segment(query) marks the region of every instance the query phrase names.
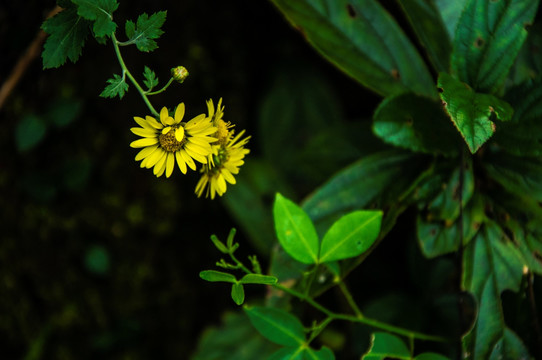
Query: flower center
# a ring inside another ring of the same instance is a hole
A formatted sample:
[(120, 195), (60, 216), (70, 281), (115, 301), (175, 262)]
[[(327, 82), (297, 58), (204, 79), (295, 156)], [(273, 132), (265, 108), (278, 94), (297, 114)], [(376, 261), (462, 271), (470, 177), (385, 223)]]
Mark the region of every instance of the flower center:
[(166, 151), (171, 152), (175, 152), (182, 148), (182, 147), (186, 141), (186, 137), (184, 135), (181, 141), (178, 141), (175, 134), (180, 125), (176, 126), (172, 126), (170, 131), (165, 134), (161, 134), (159, 137), (159, 142), (162, 148)]

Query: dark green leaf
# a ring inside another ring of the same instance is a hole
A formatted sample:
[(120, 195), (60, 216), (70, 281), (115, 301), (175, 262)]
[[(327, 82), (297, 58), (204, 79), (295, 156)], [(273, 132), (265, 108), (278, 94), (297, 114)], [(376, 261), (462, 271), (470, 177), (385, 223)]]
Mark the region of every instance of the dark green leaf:
[(523, 344), (521, 340), (513, 331), (506, 327), (502, 336), (499, 340), (495, 345), (488, 360), (513, 359), (529, 359), (530, 355), (524, 344)]
[(535, 81), (530, 81), (510, 89), (507, 93), (505, 99), (511, 104), (514, 109), (514, 115), (512, 121), (505, 123), (498, 127), (494, 138), (496, 142), (506, 150), (514, 154), (522, 156), (538, 156), (542, 155), (542, 77)]
[(429, 98), (407, 93), (385, 99), (375, 111), (373, 129), (374, 133), (385, 142), (396, 146), (405, 148), (415, 151), (433, 154), (456, 155), (459, 147), (457, 134), (450, 123), (446, 114), (443, 110), (441, 104)]
[(93, 30), (94, 33), (97, 38), (107, 36), (109, 36), (115, 32), (117, 26), (113, 21), (113, 12), (118, 8), (118, 4), (116, 0), (73, 0), (71, 1), (77, 5), (77, 14), (88, 20), (94, 21)]
[(309, 347), (304, 349), (303, 358), (305, 360), (335, 360), (335, 356), (331, 349), (328, 348), (324, 346), (319, 350), (315, 350)]
[(242, 284), (238, 283), (233, 283), (232, 286), (231, 292), (231, 296), (234, 302), (238, 305), (242, 305), (244, 301), (245, 297), (244, 288)]
[(459, 20), (453, 48), (452, 61), (452, 72), (458, 76), (460, 80), (468, 84), (477, 91), (491, 93), (496, 93), (501, 87), (527, 35), (526, 26), (532, 23), (538, 6), (538, 0), (513, 0), (505, 1), (483, 0), (469, 0)]
[(379, 234), (383, 215), (381, 211), (360, 211), (353, 212), (342, 217), (336, 222), (331, 227), (325, 235), (321, 243), (319, 259), (320, 262), (329, 262), (358, 256), (367, 250), (374, 242), (377, 238)]
[(384, 96), (410, 91), (431, 96), (435, 95), (433, 82), (429, 72), (415, 48), (394, 20), (376, 0), (340, 0), (323, 3), (317, 0), (290, 1), (286, 0), (273, 0), (273, 2), (287, 18), (304, 36), (308, 42), (330, 62), (365, 86)]
[(290, 256), (299, 261), (306, 264), (312, 264), (317, 263), (319, 242), (318, 236), (311, 220), (304, 210), (288, 199), (277, 193), (273, 210), (273, 214), (277, 236), (281, 245)]
[(80, 56), (88, 34), (90, 22), (77, 15), (76, 8), (72, 5), (44, 22), (42, 28), (49, 36), (44, 45), (44, 51), (42, 52), (43, 68), (56, 68), (63, 65), (69, 58), (74, 64)]
[(211, 282), (220, 282), (237, 283), (236, 277), (235, 276), (231, 274), (213, 270), (204, 270), (206, 271), (201, 271), (199, 275), (201, 279)]
[(492, 136), (495, 131), (496, 126), (489, 118), (494, 114), (500, 121), (506, 121), (511, 120), (513, 113), (512, 107), (506, 102), (491, 95), (475, 93), (468, 85), (455, 79), (447, 73), (440, 73), (438, 81), (438, 87), (442, 89), (440, 96), (444, 104), (445, 109), (456, 127), (463, 137), (468, 146), (471, 153), (476, 153), (481, 146)]
[(435, 7), (438, 9), (442, 19), (444, 22), (449, 35), (449, 39), (454, 40), (458, 21), (467, 1), (468, 0), (456, 0), (452, 1), (448, 0), (434, 0)]
[(303, 360), (304, 358), (304, 352), (302, 347), (284, 347), (279, 350), (270, 356), (267, 360)]
[(294, 316), (283, 310), (275, 308), (263, 307), (246, 307), (245, 311), (254, 327), (267, 339), (277, 344), (285, 346), (299, 346), (305, 342), (305, 336), (302, 323)]
[(143, 80), (143, 81), (146, 87), (147, 85), (148, 91), (149, 91), (153, 89), (154, 87), (158, 85), (158, 79), (155, 74), (149, 67), (145, 66), (143, 75), (144, 75), (145, 80)]
[(118, 95), (121, 100), (125, 94), (128, 90), (129, 85), (125, 82), (125, 78), (118, 75), (114, 73), (114, 77), (107, 80), (108, 85), (107, 85), (100, 95), (101, 97), (112, 98)]
[(17, 124), (15, 130), (15, 139), (18, 151), (26, 151), (32, 148), (42, 141), (46, 133), (47, 127), (43, 120), (39, 117), (35, 115), (30, 114), (23, 117)]
[(269, 285), (276, 284), (278, 279), (274, 276), (263, 275), (259, 274), (247, 274), (240, 279), (239, 282), (243, 284), (258, 284)]
[(449, 36), (440, 13), (433, 1), (417, 0), (402, 0), (397, 2), (399, 2), (407, 16), (409, 21), (422, 45), (425, 49), (434, 67), (437, 72), (449, 71), (449, 60), (452, 48)]
[(128, 38), (128, 42), (135, 43), (139, 51), (148, 52), (155, 50), (158, 46), (155, 40), (163, 34), (163, 30), (161, 28), (166, 19), (167, 11), (160, 11), (149, 16), (145, 13), (144, 13), (138, 17), (136, 25), (131, 21), (127, 21), (125, 27), (126, 34)]
[(394, 358), (409, 359), (411, 358), (411, 354), (407, 347), (401, 339), (391, 334), (380, 332), (376, 332), (371, 335), (371, 344), (368, 352), (362, 356), (362, 360), (383, 360), (387, 358)]

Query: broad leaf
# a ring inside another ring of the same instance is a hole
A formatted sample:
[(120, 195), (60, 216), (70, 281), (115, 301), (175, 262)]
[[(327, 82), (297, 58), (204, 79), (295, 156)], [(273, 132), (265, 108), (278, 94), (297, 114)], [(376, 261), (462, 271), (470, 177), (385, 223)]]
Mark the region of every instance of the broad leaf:
[(507, 121), (511, 119), (513, 114), (513, 109), (508, 103), (492, 95), (476, 93), (467, 85), (455, 79), (447, 73), (440, 73), (438, 81), (438, 86), (442, 91), (440, 95), (444, 105), (445, 109), (456, 127), (463, 137), (468, 146), (471, 153), (476, 153), (481, 146), (492, 136), (495, 131), (496, 125), (490, 118), (494, 114), (498, 120)]
[(150, 18), (145, 12), (137, 18), (137, 24), (129, 20), (125, 23), (125, 31), (130, 43), (135, 43), (139, 51), (148, 52), (155, 50), (158, 46), (155, 40), (163, 34), (163, 30), (161, 28), (166, 19), (167, 11), (161, 11), (151, 15)]
[(44, 45), (44, 51), (42, 52), (43, 68), (56, 68), (64, 64), (68, 59), (75, 63), (81, 54), (84, 45), (89, 32), (89, 26), (90, 22), (78, 15), (74, 4), (69, 4), (71, 5), (43, 23), (42, 28), (49, 36)]
[(506, 327), (502, 336), (493, 348), (489, 360), (512, 359), (529, 359), (530, 355), (524, 344), (523, 344), (521, 340), (513, 331)]
[(303, 346), (298, 347), (288, 347), (281, 349), (275, 353), (270, 357), (266, 360), (334, 360), (335, 358), (334, 354), (330, 349), (326, 347), (322, 347), (322, 349), (317, 351), (313, 349)]
[(362, 356), (362, 360), (383, 360), (387, 358), (411, 359), (411, 353), (403, 341), (399, 338), (390, 334), (382, 332), (376, 332), (371, 335), (371, 343), (369, 351), (364, 355)]
[(468, 84), (477, 91), (491, 93), (496, 93), (501, 87), (527, 35), (526, 27), (533, 21), (538, 5), (539, 0), (509, 0), (505, 1), (483, 0), (468, 0), (459, 20), (453, 48), (452, 61), (452, 72), (458, 76), (460, 80)]
[(242, 305), (244, 301), (245, 297), (245, 294), (243, 285), (239, 283), (233, 283), (232, 286), (231, 292), (231, 296), (234, 302), (238, 305)]
[(275, 308), (265, 307), (246, 307), (245, 311), (254, 327), (267, 339), (277, 344), (285, 346), (297, 346), (303, 344), (305, 341), (305, 335), (302, 323), (294, 316), (283, 310)]
[(304, 359), (307, 360), (335, 360), (335, 356), (331, 349), (328, 348), (324, 346), (319, 350), (315, 350), (311, 348), (305, 348), (304, 351)]
[(429, 72), (416, 50), (395, 21), (376, 0), (356, 0), (352, 1), (342, 0), (327, 1), (311, 0), (292, 1), (284, 0), (273, 0), (273, 2), (287, 18), (304, 36), (309, 43), (329, 61), (363, 85), (384, 96), (409, 91), (434, 96), (434, 85)]
[(382, 211), (356, 211), (342, 217), (336, 222), (331, 227), (325, 235), (321, 243), (319, 259), (320, 262), (329, 262), (358, 256), (368, 249), (378, 237), (382, 220)]
[(129, 86), (125, 81), (125, 78), (120, 76), (121, 75), (113, 74), (114, 78), (111, 78), (107, 80), (108, 85), (107, 85), (100, 95), (101, 97), (112, 98), (118, 96), (121, 100), (125, 94), (128, 90)]
[(117, 26), (113, 20), (113, 12), (118, 8), (118, 4), (116, 0), (73, 0), (71, 1), (77, 5), (77, 14), (88, 20), (94, 21), (93, 28), (94, 33), (97, 38), (107, 36), (109, 36), (115, 32)]
[(439, 72), (443, 71), (445, 72), (449, 71), (449, 66), (450, 56), (452, 48), (449, 36), (440, 13), (433, 1), (419, 0), (400, 0), (399, 3), (402, 7), (410, 23), (422, 45), (425, 49), (436, 71)]
[(448, 0), (434, 0), (435, 7), (437, 8), (446, 27), (450, 40), (454, 41), (458, 21), (467, 1), (468, 0), (456, 0), (452, 1)]
[(299, 261), (306, 264), (312, 264), (317, 263), (319, 242), (318, 236), (311, 220), (304, 210), (288, 199), (277, 193), (273, 210), (273, 214), (277, 236), (281, 245), (290, 256)]
[(384, 141), (392, 145), (423, 153), (450, 155), (456, 155), (459, 148), (458, 136), (450, 123), (446, 114), (443, 110), (441, 104), (429, 98), (407, 93), (385, 99), (378, 107), (374, 115), (373, 132)]
[(275, 284), (277, 283), (277, 279), (275, 276), (271, 276), (258, 274), (247, 274), (240, 279), (239, 282), (245, 284), (257, 284), (270, 285)]
[(200, 272), (199, 276), (204, 280), (212, 282), (223, 282), (236, 283), (237, 281), (235, 276), (231, 274), (213, 270), (206, 270)]
[(282, 348), (270, 356), (267, 360), (303, 360), (304, 358), (304, 352), (302, 347), (301, 347), (295, 346), (297, 347), (286, 347)]

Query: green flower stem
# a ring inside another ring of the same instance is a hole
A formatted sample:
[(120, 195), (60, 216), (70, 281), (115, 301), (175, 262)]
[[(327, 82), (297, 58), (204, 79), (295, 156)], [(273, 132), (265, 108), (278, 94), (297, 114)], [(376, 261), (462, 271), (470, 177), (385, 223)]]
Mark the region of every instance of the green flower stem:
[(248, 269), (244, 264), (237, 259), (233, 253), (230, 250), (229, 255), (234, 262), (236, 263), (237, 267), (243, 271), (248, 274), (252, 274), (253, 272)]
[(120, 52), (119, 46), (119, 42), (116, 38), (114, 33), (110, 36), (112, 36), (112, 40), (119, 63), (121, 66), (123, 71), (128, 77), (136, 88), (142, 97), (147, 106), (153, 115), (158, 118), (159, 114), (152, 105), (149, 100), (145, 92), (138, 83), (127, 68)]
[(171, 77), (168, 82), (162, 89), (152, 92), (146, 92), (144, 93), (148, 96), (151, 95), (155, 95), (163, 92), (169, 87), (174, 80), (174, 79), (175, 78)]
[(353, 298), (344, 281), (339, 281), (338, 285), (341, 291), (345, 297), (348, 303), (354, 312), (356, 316), (356, 317), (360, 319), (363, 318), (363, 315)]

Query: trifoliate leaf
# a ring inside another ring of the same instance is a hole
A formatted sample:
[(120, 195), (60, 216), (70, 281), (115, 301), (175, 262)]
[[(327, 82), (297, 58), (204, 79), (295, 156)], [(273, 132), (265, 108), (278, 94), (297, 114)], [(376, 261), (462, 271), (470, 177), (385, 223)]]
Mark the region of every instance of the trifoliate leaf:
[(144, 74), (145, 80), (143, 80), (144, 83), (147, 87), (149, 91), (153, 89), (158, 83), (158, 79), (155, 74), (149, 67), (145, 66), (143, 76)]
[(128, 42), (135, 43), (139, 50), (145, 52), (150, 52), (158, 47), (157, 43), (153, 40), (159, 38), (163, 33), (161, 27), (165, 22), (167, 11), (161, 11), (152, 15), (149, 17), (145, 12), (137, 18), (137, 24), (129, 20), (126, 23), (125, 28), (126, 34), (129, 39)]
[(74, 64), (80, 56), (88, 34), (90, 22), (77, 15), (75, 6), (71, 5), (53, 17), (45, 21), (42, 26), (43, 30), (50, 35), (47, 39), (44, 45), (44, 51), (42, 52), (43, 66), (44, 69), (51, 68), (56, 68), (63, 65), (69, 58)]
[(122, 98), (128, 90), (129, 85), (125, 81), (124, 77), (114, 74), (114, 78), (111, 78), (107, 80), (108, 85), (105, 88), (100, 95), (102, 97), (107, 97), (112, 98), (118, 95), (122, 100)]
[(71, 0), (78, 6), (77, 10), (77, 14), (88, 20), (94, 21), (93, 30), (96, 37), (110, 36), (116, 29), (117, 24), (113, 22), (113, 12), (118, 8), (118, 4), (116, 0)]

